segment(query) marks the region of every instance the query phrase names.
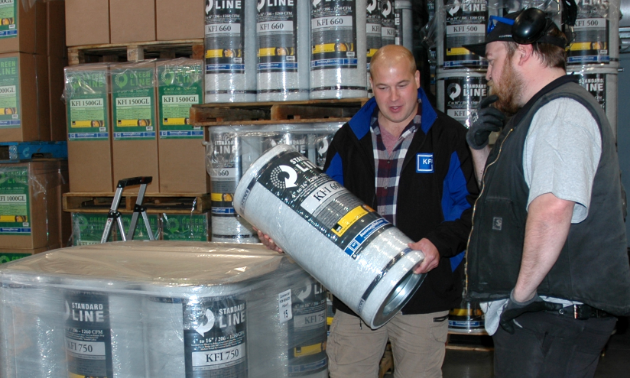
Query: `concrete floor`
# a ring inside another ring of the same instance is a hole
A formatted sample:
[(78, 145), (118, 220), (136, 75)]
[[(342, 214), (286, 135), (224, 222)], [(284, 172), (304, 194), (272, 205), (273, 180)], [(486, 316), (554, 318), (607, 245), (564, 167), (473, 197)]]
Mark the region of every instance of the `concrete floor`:
[[(599, 362), (595, 378), (613, 378), (630, 377), (630, 329), (628, 329), (628, 318), (623, 318), (618, 322), (617, 331), (611, 338), (606, 350)], [(493, 378), (493, 355), (491, 351), (467, 351), (447, 349), (446, 355), (443, 367), (443, 378)], [(385, 375), (385, 378), (394, 378), (391, 372)]]

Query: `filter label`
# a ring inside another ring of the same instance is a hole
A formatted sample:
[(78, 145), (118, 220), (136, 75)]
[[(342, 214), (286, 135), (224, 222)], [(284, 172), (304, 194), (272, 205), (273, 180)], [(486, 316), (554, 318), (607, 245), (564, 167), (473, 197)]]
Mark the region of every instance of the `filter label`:
[(358, 257), (364, 247), (375, 237), (392, 225), (359, 200), (346, 189), (316, 168), (315, 164), (302, 155), (296, 152), (286, 152), (280, 154), (265, 167), (260, 170), (258, 182), (296, 212), (312, 226), (332, 241), (343, 251), (354, 259)]
[(112, 83), (113, 87), (112, 96), (113, 106), (114, 140), (150, 140), (156, 138), (155, 123), (154, 69), (150, 68), (132, 68), (130, 69), (118, 69), (112, 70)]
[(84, 378), (95, 377), (113, 378), (112, 350), (111, 341), (109, 299), (107, 295), (98, 292), (78, 291), (67, 291), (65, 297), (66, 330), (65, 339), (69, 373), (74, 377)]
[(239, 377), (247, 375), (246, 341), (246, 301), (231, 297), (222, 298), (212, 298), (190, 299), (184, 301), (183, 313), (184, 325), (184, 339), (186, 378), (215, 378), (228, 376)]
[(245, 68), (244, 63), (244, 44), (245, 14), (242, 0), (207, 0), (205, 10), (205, 66), (206, 73), (216, 74), (221, 73), (243, 73)]
[(311, 19), (312, 51), (311, 62), (311, 70), (324, 69), (357, 68), (356, 36), (357, 32), (355, 19), (356, 13), (355, 0), (334, 0), (328, 1), (312, 0)]
[(259, 45), (258, 48), (258, 72), (297, 72), (298, 68), (297, 57), (297, 29), (299, 26), (297, 20), (297, 4), (295, 0), (285, 0), (281, 1), (273, 0), (259, 0), (257, 7), (257, 33)]
[(470, 52), (462, 45), (481, 43), (485, 40), (486, 25), (488, 20), (487, 0), (447, 0), (445, 4), (445, 28), (444, 49), (444, 67), (447, 68), (473, 66), (487, 66), (487, 61), (481, 57)]
[(574, 27), (574, 41), (571, 43), (567, 52), (567, 64), (606, 62), (610, 62), (609, 42), (608, 38), (609, 28), (609, 21), (605, 18), (591, 18), (587, 12), (581, 9), (578, 18)]
[(369, 64), (374, 53), (382, 46), (381, 37), (382, 30), (381, 21), (381, 9), (379, 0), (368, 0), (366, 6), (366, 34), (367, 56), (367, 63)]
[(201, 63), (193, 64), (167, 65), (158, 65), (158, 98), (159, 120), (159, 131), (160, 139), (203, 139), (204, 133), (202, 127), (191, 125), (190, 116), (190, 109), (192, 105), (201, 104), (203, 100), (203, 76)]
[(7, 166), (0, 169), (0, 235), (31, 235), (31, 223), (30, 214), (31, 200), (29, 192), (30, 184), (27, 167), (15, 167)]
[(0, 128), (16, 128), (21, 126), (20, 109), (20, 88), (19, 73), (18, 58), (0, 58)]
[(65, 74), (65, 94), (67, 98), (66, 104), (68, 117), (67, 121), (68, 141), (94, 140), (108, 140), (110, 135), (108, 110), (109, 106), (107, 79), (107, 71), (103, 70), (86, 71), (66, 69)]
[(14, 38), (18, 36), (17, 17), (17, 13), (16, 0), (2, 0), (0, 3), (0, 39), (5, 38)]
[(382, 17), (381, 21), (382, 25), (382, 30), (381, 34), (382, 38), (382, 46), (391, 44), (395, 44), (396, 30), (395, 21), (395, 17), (394, 0), (382, 0), (381, 5), (381, 11)]
[(486, 78), (480, 74), (479, 76), (457, 77), (450, 77), (443, 79), (443, 83), (444, 93), (443, 102), (445, 106), (446, 113), (450, 116), (454, 118), (468, 128), (471, 126), (471, 118), (470, 120), (471, 111), (477, 109), (480, 101), (488, 95), (488, 87)]
[(607, 74), (599, 73), (586, 73), (579, 76), (579, 84), (581, 85), (594, 96), (597, 102), (601, 105), (604, 110), (606, 109), (606, 78)]

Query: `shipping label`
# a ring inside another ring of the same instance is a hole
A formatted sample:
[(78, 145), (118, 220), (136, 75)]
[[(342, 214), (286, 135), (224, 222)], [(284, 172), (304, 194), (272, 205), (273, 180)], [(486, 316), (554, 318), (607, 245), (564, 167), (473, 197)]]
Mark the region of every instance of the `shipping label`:
[(351, 257), (355, 260), (364, 248), (374, 238), (385, 230), (393, 226), (387, 221), (353, 195), (345, 188), (318, 169), (315, 164), (302, 155), (296, 152), (286, 152), (280, 154), (271, 162), (260, 170), (258, 183), (268, 190)]
[(143, 140), (156, 138), (155, 119), (154, 70), (150, 68), (112, 69), (112, 90), (113, 124), (114, 140)]
[(30, 184), (29, 180), (27, 167), (12, 167), (8, 166), (0, 169), (0, 235), (31, 235), (31, 226), (30, 211), (31, 201), (29, 191)]
[(0, 0), (0, 39), (5, 38), (14, 38), (18, 36), (18, 30), (17, 26), (18, 22), (17, 15), (17, 10), (18, 0)]
[[(205, 56), (206, 73), (216, 74), (223, 73), (244, 73), (244, 53), (245, 15), (242, 0), (207, 0), (205, 8), (205, 47), (206, 51)], [(251, 23), (254, 20), (246, 20)]]
[(185, 368), (187, 378), (247, 377), (246, 330), (246, 301), (235, 297), (222, 297), (220, 298), (202, 298), (185, 300), (183, 308), (184, 334)]
[(203, 103), (203, 75), (201, 63), (197, 65), (171, 65), (158, 67), (158, 84), (159, 128), (160, 139), (203, 139), (204, 131), (202, 127), (190, 125), (190, 109), (192, 105)]
[(257, 4), (257, 21), (256, 28), (258, 39), (258, 63), (257, 68), (258, 72), (297, 72), (298, 68), (297, 55), (297, 31), (299, 26), (297, 20), (297, 0), (259, 0)]
[(10, 58), (0, 58), (0, 128), (16, 128), (21, 126), (20, 109), (20, 94), (19, 69), (18, 58), (14, 57)]
[(103, 70), (87, 71), (72, 71), (66, 70), (65, 83), (66, 81), (67, 109), (67, 120), (68, 141), (104, 140), (108, 140), (110, 135), (108, 111), (109, 107), (107, 79), (107, 71)]
[(207, 214), (188, 214), (182, 215), (170, 214), (172, 215), (163, 214), (162, 217), (163, 240), (194, 241), (208, 241), (208, 218)]
[(67, 291), (65, 298), (66, 330), (65, 335), (67, 361), (70, 375), (79, 378), (89, 378), (93, 377), (108, 378), (113, 378), (113, 372), (110, 317), (109, 298), (105, 293), (82, 291)]
[(311, 26), (312, 46), (311, 69), (316, 70), (323, 69), (356, 68), (358, 63), (357, 54), (356, 4), (354, 0), (333, 0), (329, 1), (319, 0), (312, 0), (311, 15)]
[(483, 58), (474, 54), (467, 49), (462, 45), (481, 43), (485, 40), (486, 27), (488, 19), (487, 0), (447, 0), (445, 6), (446, 34), (444, 40), (444, 67), (449, 68), (471, 66), (487, 66), (487, 61)]
[(477, 109), (480, 101), (488, 95), (488, 88), (487, 81), (484, 76), (471, 76), (467, 77), (452, 77), (444, 79), (444, 97), (443, 102), (445, 106), (446, 113), (451, 117), (457, 120), (468, 128), (471, 126), (471, 111)]

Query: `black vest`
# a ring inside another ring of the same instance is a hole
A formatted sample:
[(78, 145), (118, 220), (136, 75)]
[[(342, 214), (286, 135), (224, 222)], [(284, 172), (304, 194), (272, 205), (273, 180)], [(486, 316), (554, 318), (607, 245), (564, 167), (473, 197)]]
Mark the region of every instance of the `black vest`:
[(516, 114), (502, 131), (486, 163), (483, 188), (475, 206), (472, 231), (467, 252), (467, 294), (471, 299), (484, 301), (507, 298), (516, 284), (521, 262), (527, 216), (526, 206), (529, 192), (523, 173), (523, 153), (525, 140), (534, 115), (544, 105), (557, 98), (572, 98), (588, 109), (598, 124), (602, 140), (602, 153), (594, 179), (591, 201), (586, 219), (570, 226), (569, 234), (557, 261), (538, 288), (538, 294), (579, 301), (617, 315), (630, 315), (630, 267), (628, 259), (626, 234), (622, 211), (622, 201), (619, 164), (612, 130), (602, 109), (592, 96), (569, 76), (564, 76), (547, 85)]

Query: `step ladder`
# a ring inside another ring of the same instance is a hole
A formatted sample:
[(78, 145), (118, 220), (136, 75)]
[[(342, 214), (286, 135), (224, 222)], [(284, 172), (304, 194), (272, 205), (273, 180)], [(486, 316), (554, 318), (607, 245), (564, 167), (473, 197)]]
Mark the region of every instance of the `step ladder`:
[[(150, 240), (156, 240), (151, 229), (145, 207), (142, 206), (144, 196), (146, 191), (147, 185), (152, 182), (152, 177), (148, 176), (146, 177), (138, 177), (123, 179), (119, 180), (105, 226), (101, 241), (101, 243), (106, 243), (111, 233), (113, 223), (116, 222), (123, 240), (123, 241), (132, 240), (136, 229), (139, 215), (143, 218)], [(140, 185), (140, 187), (129, 227), (127, 234), (125, 234), (120, 212), (118, 210), (121, 200), (123, 191), (126, 187)]]

